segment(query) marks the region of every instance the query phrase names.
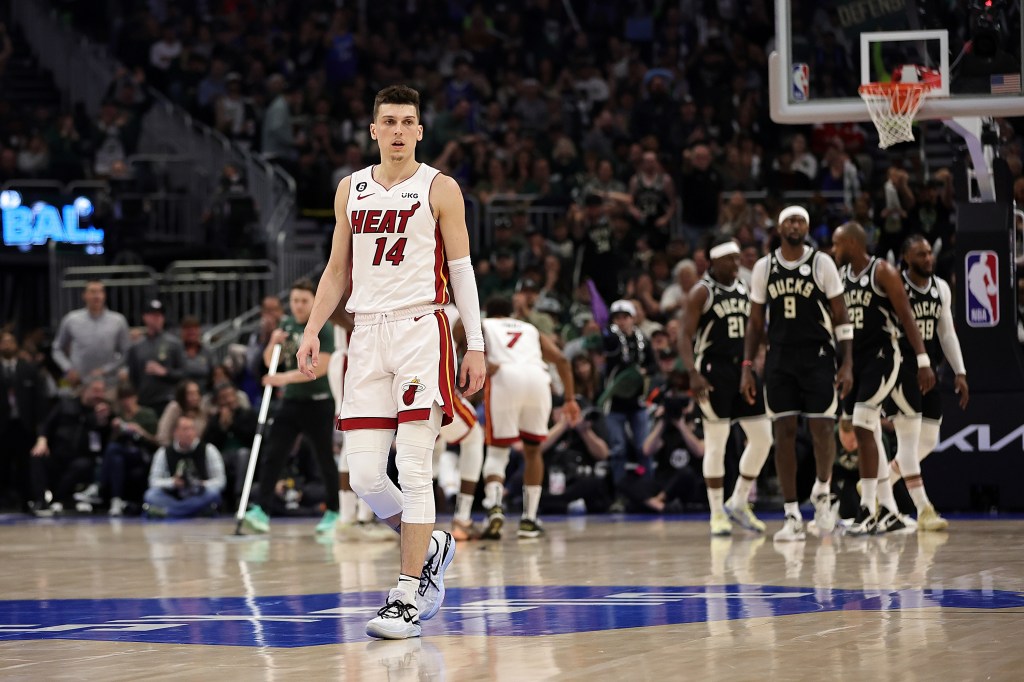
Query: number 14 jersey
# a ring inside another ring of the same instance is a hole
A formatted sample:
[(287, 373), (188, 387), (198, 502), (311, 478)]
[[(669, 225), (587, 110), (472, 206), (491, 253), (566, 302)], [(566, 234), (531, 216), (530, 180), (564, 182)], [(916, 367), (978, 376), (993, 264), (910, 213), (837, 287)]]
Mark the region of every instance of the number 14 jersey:
[(351, 226), (351, 256), (352, 266), (349, 287), (351, 294), (345, 309), (352, 313), (376, 313), (432, 304), (443, 305), (450, 301), (448, 290), (448, 267), (439, 225), (433, 216), (429, 200), (430, 187), (440, 171), (421, 163), (412, 176), (387, 190), (373, 178), (373, 165), (352, 174), (347, 206), (347, 217)]

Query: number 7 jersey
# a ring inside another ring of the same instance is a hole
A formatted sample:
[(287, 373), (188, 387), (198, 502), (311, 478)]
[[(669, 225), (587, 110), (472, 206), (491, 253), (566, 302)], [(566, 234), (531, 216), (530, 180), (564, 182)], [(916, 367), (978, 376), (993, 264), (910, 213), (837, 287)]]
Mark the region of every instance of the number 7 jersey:
[(448, 268), (439, 224), (433, 216), (429, 200), (430, 187), (440, 171), (422, 163), (412, 176), (387, 190), (373, 178), (373, 165), (352, 174), (347, 206), (347, 215), (351, 228), (351, 271), (349, 287), (351, 294), (345, 309), (352, 313), (375, 313), (433, 304), (442, 305), (450, 302), (448, 287)]
[(481, 322), (485, 341), (487, 361), (501, 365), (536, 366), (546, 370), (546, 364), (543, 359), (538, 330), (532, 324), (513, 318), (486, 318)]

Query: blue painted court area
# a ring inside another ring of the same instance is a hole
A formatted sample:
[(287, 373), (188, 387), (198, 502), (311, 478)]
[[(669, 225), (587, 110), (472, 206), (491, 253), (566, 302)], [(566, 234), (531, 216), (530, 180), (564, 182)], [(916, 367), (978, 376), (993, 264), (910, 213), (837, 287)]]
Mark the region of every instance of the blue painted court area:
[[(450, 588), (440, 616), (424, 624), (424, 635), (542, 636), (692, 623), (842, 611), (894, 611), (932, 607), (994, 610), (1024, 607), (1024, 593), (994, 590), (903, 590), (890, 592), (730, 584), (704, 587), (574, 586), (512, 586), (492, 588)], [(56, 639), (294, 648), (366, 640), (364, 625), (379, 607), (382, 595), (378, 592), (240, 598), (21, 600), (0, 601), (0, 640)]]

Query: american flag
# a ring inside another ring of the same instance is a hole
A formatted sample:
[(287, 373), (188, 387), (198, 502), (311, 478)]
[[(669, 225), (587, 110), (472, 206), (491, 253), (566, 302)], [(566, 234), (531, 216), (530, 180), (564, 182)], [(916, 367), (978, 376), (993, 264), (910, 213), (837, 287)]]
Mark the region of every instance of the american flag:
[(990, 80), (991, 94), (1020, 94), (1021, 90), (1021, 76), (1018, 72), (1014, 74), (995, 74), (990, 76)]

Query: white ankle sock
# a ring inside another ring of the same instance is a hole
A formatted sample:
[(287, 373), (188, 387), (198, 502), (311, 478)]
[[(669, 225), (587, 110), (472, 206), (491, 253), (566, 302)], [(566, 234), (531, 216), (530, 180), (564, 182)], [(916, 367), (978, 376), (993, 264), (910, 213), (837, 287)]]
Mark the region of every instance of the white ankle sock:
[(830, 494), (830, 485), (829, 481), (821, 481), (816, 478), (811, 493), (812, 499), (822, 494)]
[(861, 505), (867, 508), (870, 512), (874, 512), (876, 504), (877, 494), (878, 479), (874, 478), (861, 478)]
[(918, 513), (919, 514), (927, 507), (931, 504), (923, 485), (917, 485), (919, 486), (912, 487), (908, 486), (908, 491), (914, 503)]
[(502, 503), (503, 491), (503, 482), (499, 481), (485, 482), (485, 495), (484, 504), (485, 508), (500, 507)]
[(891, 482), (889, 478), (884, 479), (878, 479), (877, 495), (877, 499), (880, 505), (893, 512), (898, 514), (898, 507), (896, 503)]
[(416, 595), (419, 585), (419, 578), (410, 576), (404, 574), (400, 574), (398, 582), (397, 589), (401, 590), (405, 595), (407, 604), (416, 605)]
[(720, 513), (724, 513), (723, 503), (724, 501), (724, 489), (720, 487), (718, 488), (707, 487), (707, 495), (711, 513), (713, 514)]
[(542, 486), (538, 485), (523, 485), (523, 491), (524, 495), (523, 500), (523, 511), (522, 518), (532, 520), (536, 520), (541, 494)]
[(734, 502), (738, 504), (746, 504), (748, 500), (750, 492), (755, 481), (752, 479), (748, 479), (740, 475), (737, 479), (731, 499)]
[(472, 494), (459, 493), (457, 497), (457, 506), (454, 518), (459, 521), (468, 522), (471, 518), (472, 505), (474, 500), (474, 495)]
[(784, 502), (784, 512), (786, 516), (793, 516), (799, 519), (802, 519), (802, 515), (800, 511), (798, 502)]

